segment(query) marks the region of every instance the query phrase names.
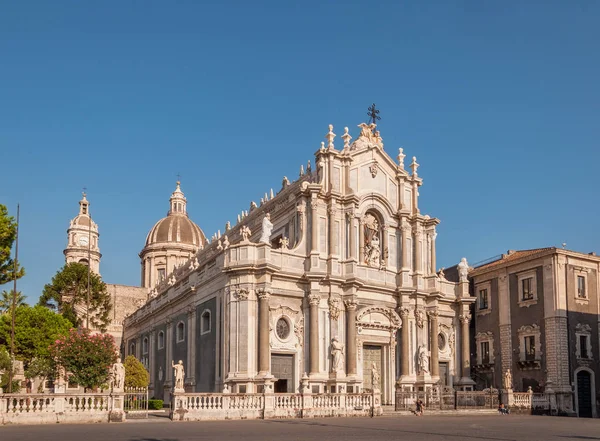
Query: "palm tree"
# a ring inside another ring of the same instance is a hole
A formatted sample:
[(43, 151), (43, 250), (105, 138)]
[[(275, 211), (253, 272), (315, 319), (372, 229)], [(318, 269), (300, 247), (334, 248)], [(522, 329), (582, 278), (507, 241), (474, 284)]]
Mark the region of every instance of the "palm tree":
[[(8, 291), (3, 291), (1, 296), (0, 303), (0, 312), (5, 313), (9, 312), (13, 304), (13, 294), (14, 290)], [(19, 291), (18, 291), (14, 300), (15, 307), (18, 307), (26, 304), (26, 297)]]

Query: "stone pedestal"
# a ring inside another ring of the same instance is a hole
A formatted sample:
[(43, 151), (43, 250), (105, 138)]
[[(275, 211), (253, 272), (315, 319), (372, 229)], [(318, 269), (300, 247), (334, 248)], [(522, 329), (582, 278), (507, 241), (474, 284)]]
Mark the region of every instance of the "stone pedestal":
[(124, 409), (124, 393), (121, 388), (121, 391), (113, 391), (110, 397), (111, 403), (111, 408), (109, 416), (109, 422), (122, 422), (126, 420), (126, 415)]
[(431, 376), (429, 372), (423, 372), (418, 375), (416, 380), (414, 384), (417, 391), (421, 391), (426, 392), (432, 388), (436, 383), (437, 381)]
[(515, 405), (514, 404), (513, 391), (512, 389), (502, 389), (501, 392), (501, 403), (503, 403), (506, 408), (510, 408)]
[(373, 390), (372, 395), (372, 416), (379, 416), (383, 415), (383, 409), (381, 406), (381, 392), (379, 388)]
[(329, 391), (333, 393), (333, 388), (335, 388), (335, 393), (346, 393), (347, 389), (346, 388), (346, 374), (342, 371), (335, 372), (331, 372), (329, 376), (329, 380), (327, 383), (329, 387)]

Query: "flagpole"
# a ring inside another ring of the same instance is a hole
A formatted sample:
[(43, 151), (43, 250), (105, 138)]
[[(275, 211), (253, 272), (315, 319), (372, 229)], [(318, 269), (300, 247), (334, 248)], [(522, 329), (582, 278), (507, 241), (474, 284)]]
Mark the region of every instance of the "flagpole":
[(8, 392), (12, 393), (13, 374), (14, 368), (14, 351), (15, 329), (16, 302), (17, 290), (17, 280), (18, 258), (18, 248), (19, 228), (20, 206), (18, 203), (17, 208), (16, 237), (15, 244), (15, 255), (13, 273), (13, 284), (14, 282), (11, 309), (11, 341), (10, 356), (11, 360), (10, 363), (8, 387)]

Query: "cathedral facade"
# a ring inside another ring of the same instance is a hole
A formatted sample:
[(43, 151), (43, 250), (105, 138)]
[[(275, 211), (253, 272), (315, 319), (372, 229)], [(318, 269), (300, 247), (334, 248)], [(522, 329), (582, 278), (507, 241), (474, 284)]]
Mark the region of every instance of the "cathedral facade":
[[(173, 193), (169, 215), (151, 230), (142, 253), (142, 285), (150, 290), (146, 303), (124, 320), (124, 353), (136, 355), (149, 369), (154, 396), (168, 399), (173, 386), (173, 363), (184, 362), (186, 391), (251, 393), (264, 391), (297, 392), (302, 378), (307, 378), (313, 393), (370, 391), (373, 368), (381, 374), (382, 403), (393, 403), (395, 389), (423, 390), (437, 383), (458, 388), (471, 388), (469, 327), (471, 303), (466, 269), (459, 266), (460, 282), (452, 282), (436, 271), (436, 227), (440, 220), (421, 213), (419, 206), (419, 188), (423, 183), (415, 156), (407, 168), (402, 148), (395, 161), (387, 154), (375, 124), (362, 124), (354, 142), (346, 127), (337, 149), (332, 125), (315, 156), (315, 170), (309, 165), (294, 183), (284, 177), (280, 191), (265, 196), (242, 213), (233, 227), (228, 221), (223, 232), (207, 242), (202, 232), (188, 224), (183, 194)], [(185, 243), (176, 256), (162, 253), (154, 243), (173, 241), (174, 237)]]

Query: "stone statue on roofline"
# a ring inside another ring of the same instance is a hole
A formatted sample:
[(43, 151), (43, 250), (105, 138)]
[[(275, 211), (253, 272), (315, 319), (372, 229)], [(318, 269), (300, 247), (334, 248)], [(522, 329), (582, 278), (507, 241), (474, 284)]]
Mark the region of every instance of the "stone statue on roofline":
[(266, 213), (263, 219), (262, 224), (262, 232), (261, 236), (259, 240), (260, 243), (270, 244), (270, 237), (273, 229), (273, 225), (270, 220), (270, 214)]
[(467, 262), (467, 259), (463, 257), (457, 267), (459, 275), (459, 281), (462, 282), (468, 282), (468, 276), (469, 266)]

